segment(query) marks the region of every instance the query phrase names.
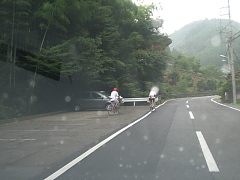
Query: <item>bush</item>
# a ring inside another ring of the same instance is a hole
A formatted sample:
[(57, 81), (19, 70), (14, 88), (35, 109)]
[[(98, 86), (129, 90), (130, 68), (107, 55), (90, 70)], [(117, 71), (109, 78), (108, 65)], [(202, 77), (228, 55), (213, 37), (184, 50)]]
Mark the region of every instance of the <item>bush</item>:
[(7, 119), (16, 117), (20, 117), (22, 114), (21, 115), (21, 110), (19, 110), (19, 109), (15, 107), (11, 107), (2, 105), (0, 105), (0, 120), (3, 119)]

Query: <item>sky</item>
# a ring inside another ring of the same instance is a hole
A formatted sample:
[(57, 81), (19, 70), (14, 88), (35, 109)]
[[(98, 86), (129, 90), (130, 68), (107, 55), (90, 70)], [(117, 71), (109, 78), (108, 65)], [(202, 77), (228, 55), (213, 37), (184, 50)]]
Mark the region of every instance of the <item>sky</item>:
[[(159, 17), (164, 20), (163, 27), (161, 32), (165, 33), (169, 35), (175, 31), (192, 22), (200, 20), (217, 18), (215, 19), (229, 19), (228, 12), (228, 0), (142, 0), (145, 4), (158, 3), (160, 2), (163, 9), (155, 12), (153, 17)], [(230, 4), (231, 19), (240, 23), (240, 0), (229, 0)], [(133, 0), (134, 3), (138, 0)]]

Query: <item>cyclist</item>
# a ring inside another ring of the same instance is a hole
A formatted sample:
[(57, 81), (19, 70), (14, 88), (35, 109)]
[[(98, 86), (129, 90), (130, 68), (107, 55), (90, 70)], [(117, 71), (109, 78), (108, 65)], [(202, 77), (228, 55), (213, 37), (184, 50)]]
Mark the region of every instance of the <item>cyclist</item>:
[(150, 91), (149, 96), (149, 100), (151, 104), (153, 100), (154, 106), (155, 108), (156, 104), (155, 100), (156, 96), (156, 92), (152, 91)]
[(119, 102), (118, 99), (120, 97), (117, 91), (119, 89), (115, 88), (114, 88), (111, 93), (110, 99), (111, 98), (110, 102), (116, 103), (115, 104), (115, 106), (117, 106)]

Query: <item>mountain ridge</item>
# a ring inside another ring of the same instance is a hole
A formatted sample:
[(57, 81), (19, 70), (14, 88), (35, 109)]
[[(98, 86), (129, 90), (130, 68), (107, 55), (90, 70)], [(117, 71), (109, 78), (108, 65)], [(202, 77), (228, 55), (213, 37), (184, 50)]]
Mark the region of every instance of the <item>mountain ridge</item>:
[[(222, 58), (220, 56), (221, 54), (226, 55), (227, 51), (226, 36), (228, 32), (227, 27), (229, 24), (229, 20), (225, 19), (206, 19), (204, 20), (195, 21), (187, 25), (176, 31), (169, 36), (172, 40), (172, 44), (169, 46), (173, 54), (177, 52), (183, 53), (188, 56), (194, 56), (200, 60), (202, 66), (206, 66), (210, 64), (213, 64), (219, 67), (223, 66)], [(240, 59), (240, 38), (236, 38), (233, 43), (233, 46), (235, 50), (236, 55), (235, 59), (238, 60), (238, 56)], [(239, 33), (240, 29), (240, 23), (234, 21), (232, 22), (233, 28), (233, 35)]]

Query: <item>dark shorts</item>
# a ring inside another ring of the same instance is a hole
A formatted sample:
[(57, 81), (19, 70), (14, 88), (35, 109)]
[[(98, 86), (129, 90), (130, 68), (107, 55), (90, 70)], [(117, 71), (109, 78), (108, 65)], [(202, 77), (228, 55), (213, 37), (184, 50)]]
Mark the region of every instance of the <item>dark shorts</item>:
[(152, 102), (152, 101), (155, 102), (155, 98), (149, 98), (149, 101)]

